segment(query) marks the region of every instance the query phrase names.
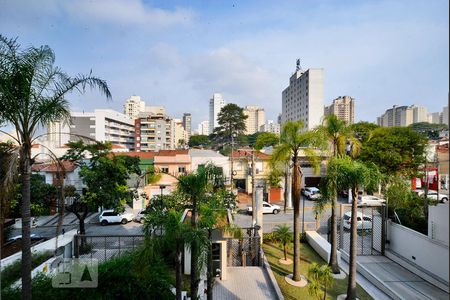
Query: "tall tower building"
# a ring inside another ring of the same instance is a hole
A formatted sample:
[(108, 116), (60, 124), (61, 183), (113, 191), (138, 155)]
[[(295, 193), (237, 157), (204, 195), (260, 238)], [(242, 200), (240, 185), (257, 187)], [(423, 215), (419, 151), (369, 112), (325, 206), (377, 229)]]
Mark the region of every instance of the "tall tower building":
[(186, 132), (187, 137), (187, 141), (185, 142), (189, 141), (189, 139), (191, 135), (192, 128), (191, 126), (192, 118), (190, 113), (184, 113), (183, 116), (183, 125), (184, 129)]
[(133, 119), (137, 118), (140, 112), (144, 112), (145, 110), (145, 102), (141, 100), (141, 96), (132, 96), (126, 100), (124, 106), (124, 114)]
[(260, 126), (264, 125), (265, 123), (265, 112), (263, 108), (259, 108), (258, 106), (246, 106), (243, 110), (244, 115), (248, 116), (247, 117), (245, 121), (246, 125), (246, 130), (245, 134), (250, 135), (248, 134), (253, 134), (259, 131)]
[(199, 123), (198, 128), (198, 134), (203, 135), (209, 135), (209, 121), (203, 121)]
[(306, 130), (311, 129), (321, 124), (321, 120), (323, 116), (324, 110), (324, 70), (320, 68), (309, 69), (305, 71), (301, 69), (299, 60), (297, 60), (297, 67), (295, 72), (290, 78), (289, 85), (282, 93), (282, 124), (288, 121), (303, 121)]
[(217, 93), (214, 93), (212, 98), (210, 99), (209, 106), (209, 133), (213, 133), (214, 129), (219, 126), (218, 121), (218, 115), (223, 106), (225, 106), (225, 102), (221, 94)]
[(349, 96), (341, 96), (333, 100), (333, 102), (330, 106), (326, 106), (325, 109), (324, 114), (327, 115), (333, 114), (337, 116), (339, 119), (343, 120), (348, 124), (353, 124), (354, 122), (354, 99)]

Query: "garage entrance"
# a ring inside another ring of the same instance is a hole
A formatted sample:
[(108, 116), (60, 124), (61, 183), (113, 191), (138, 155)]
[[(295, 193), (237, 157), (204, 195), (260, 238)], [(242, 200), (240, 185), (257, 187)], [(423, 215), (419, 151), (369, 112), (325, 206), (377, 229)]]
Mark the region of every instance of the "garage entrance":
[(305, 177), (305, 181), (304, 187), (319, 187), (320, 182), (321, 178), (322, 177)]

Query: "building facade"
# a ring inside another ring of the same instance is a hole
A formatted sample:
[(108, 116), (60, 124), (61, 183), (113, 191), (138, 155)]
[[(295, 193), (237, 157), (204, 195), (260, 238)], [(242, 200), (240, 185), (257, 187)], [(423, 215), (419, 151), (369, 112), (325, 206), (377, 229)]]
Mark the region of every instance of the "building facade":
[(264, 125), (265, 123), (265, 113), (264, 109), (257, 106), (246, 106), (243, 110), (244, 115), (246, 115), (247, 119), (245, 120), (246, 128), (245, 134), (250, 135), (248, 134), (253, 134), (259, 131), (260, 126)]
[(164, 114), (140, 113), (138, 117), (135, 120), (134, 133), (135, 149), (137, 152), (144, 151), (155, 151), (172, 149), (173, 145), (172, 138), (172, 119)]
[(186, 132), (187, 136), (187, 141), (185, 142), (188, 142), (190, 137), (192, 133), (192, 117), (190, 113), (184, 113), (183, 116), (183, 127)]
[(183, 121), (179, 119), (172, 119), (171, 128), (172, 132), (171, 143), (172, 141), (171, 149), (180, 149), (185, 147), (188, 143), (188, 137), (187, 132), (184, 127), (183, 125)]
[(199, 123), (198, 128), (198, 134), (201, 135), (208, 135), (210, 134), (209, 129), (209, 121), (203, 121)]
[(289, 85), (282, 93), (282, 124), (288, 121), (303, 121), (306, 130), (311, 129), (321, 124), (324, 111), (324, 70), (319, 68), (309, 69), (305, 71), (298, 67), (294, 74), (290, 78)]
[(354, 108), (354, 100), (352, 97), (348, 96), (341, 96), (333, 100), (333, 102), (330, 106), (326, 106), (324, 110), (324, 114), (327, 115), (332, 115), (330, 114), (336, 115), (339, 119), (343, 120), (348, 124), (353, 124), (354, 122), (355, 109)]
[(407, 106), (400, 106), (394, 105), (393, 107), (387, 110), (384, 114), (377, 118), (377, 122), (379, 126), (389, 127), (396, 126), (408, 126), (411, 124), (421, 122), (429, 122), (429, 115), (426, 108), (419, 106), (415, 105)]
[(56, 147), (62, 146), (72, 140), (79, 140), (75, 135), (83, 136), (103, 142), (111, 142), (112, 144), (124, 146), (131, 150), (134, 148), (134, 121), (129, 117), (116, 111), (109, 109), (97, 109), (93, 112), (71, 112), (71, 117), (70, 124), (65, 124), (58, 122), (53, 122), (48, 125), (49, 140), (53, 142)]
[(225, 106), (225, 102), (221, 94), (217, 93), (214, 93), (212, 98), (210, 99), (209, 104), (209, 134), (213, 133), (214, 129), (219, 126), (218, 121), (218, 115), (223, 106)]
[(134, 120), (139, 114), (140, 112), (144, 112), (145, 108), (145, 102), (141, 100), (141, 96), (131, 96), (130, 98), (126, 99), (124, 106), (124, 114)]
[(268, 120), (265, 124), (261, 125), (259, 129), (260, 132), (268, 132), (280, 135), (280, 124), (276, 123), (275, 124), (273, 120)]

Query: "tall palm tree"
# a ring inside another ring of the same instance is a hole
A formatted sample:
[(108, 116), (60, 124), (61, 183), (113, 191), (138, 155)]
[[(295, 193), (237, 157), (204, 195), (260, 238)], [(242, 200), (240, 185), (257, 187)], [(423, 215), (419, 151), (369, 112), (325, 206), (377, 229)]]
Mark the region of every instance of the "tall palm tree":
[[(359, 149), (359, 143), (354, 137), (350, 128), (345, 121), (340, 119), (335, 115), (329, 115), (324, 118), (323, 124), (316, 129), (317, 133), (323, 136), (324, 139), (328, 140), (331, 147), (331, 152), (333, 157), (341, 156), (346, 154), (346, 143), (349, 141), (356, 146), (351, 147), (353, 156)], [(321, 193), (324, 195), (329, 195), (331, 202), (331, 249), (329, 265), (331, 268), (334, 274), (339, 274), (340, 270), (337, 258), (337, 220), (336, 216), (337, 206), (337, 196), (338, 192), (335, 185), (331, 184), (331, 190), (326, 193)], [(335, 180), (330, 180), (330, 184)]]
[(379, 178), (379, 173), (377, 169), (374, 165), (367, 166), (361, 162), (352, 160), (350, 157), (345, 157), (341, 158), (332, 158), (329, 163), (328, 174), (336, 178), (336, 184), (339, 189), (351, 189), (352, 197), (351, 223), (350, 236), (350, 251), (349, 274), (346, 300), (352, 300), (356, 299), (356, 263), (357, 241), (357, 201), (358, 191), (362, 188), (377, 186)]
[(294, 260), (293, 281), (301, 281), (300, 268), (299, 269), (300, 262), (300, 195), (302, 176), (302, 170), (299, 159), (299, 155), (301, 151), (305, 153), (317, 172), (320, 166), (320, 159), (315, 150), (324, 146), (323, 140), (321, 140), (319, 135), (311, 131), (304, 131), (304, 126), (302, 122), (287, 122), (283, 127), (280, 139), (280, 143), (274, 150), (272, 154), (272, 160), (283, 162), (288, 160), (292, 161), (293, 168), (292, 185), (292, 192), (294, 211), (293, 226), (294, 224)]
[(36, 131), (39, 126), (44, 126), (53, 121), (66, 121), (70, 118), (69, 104), (65, 97), (66, 93), (76, 90), (82, 93), (87, 86), (91, 87), (97, 87), (107, 98), (111, 98), (111, 94), (105, 81), (90, 75), (78, 75), (74, 77), (70, 77), (59, 68), (54, 66), (55, 54), (48, 46), (31, 47), (21, 50), (18, 42), (14, 39), (8, 39), (0, 34), (0, 124), (4, 123), (11, 124), (15, 129), (17, 135), (11, 137), (19, 144), (20, 154), (19, 162), (22, 181), (22, 272), (22, 299), (31, 299), (31, 271), (30, 208), (30, 188), (31, 166), (33, 162), (31, 156), (31, 148), (35, 139)]

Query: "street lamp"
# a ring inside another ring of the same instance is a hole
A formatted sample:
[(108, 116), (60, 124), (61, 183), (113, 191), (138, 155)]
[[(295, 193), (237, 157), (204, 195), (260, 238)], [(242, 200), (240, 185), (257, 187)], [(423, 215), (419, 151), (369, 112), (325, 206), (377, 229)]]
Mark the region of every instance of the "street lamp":
[(231, 166), (230, 181), (231, 179), (231, 190), (233, 193), (233, 177), (234, 173), (233, 166), (233, 160), (234, 142), (234, 137), (236, 137), (236, 133), (232, 133), (231, 136), (231, 152), (230, 156)]
[(167, 187), (165, 185), (161, 185), (158, 187), (160, 187), (161, 195), (161, 199), (163, 195), (163, 190)]

